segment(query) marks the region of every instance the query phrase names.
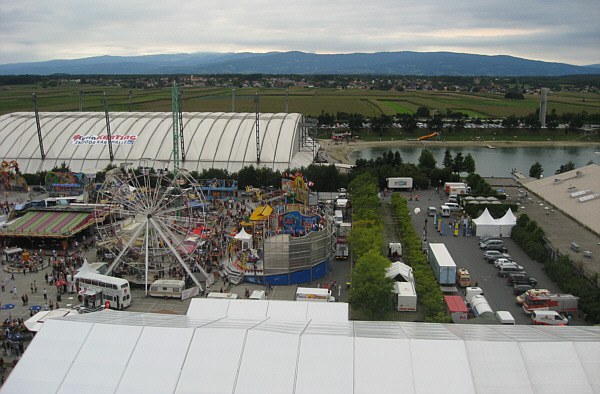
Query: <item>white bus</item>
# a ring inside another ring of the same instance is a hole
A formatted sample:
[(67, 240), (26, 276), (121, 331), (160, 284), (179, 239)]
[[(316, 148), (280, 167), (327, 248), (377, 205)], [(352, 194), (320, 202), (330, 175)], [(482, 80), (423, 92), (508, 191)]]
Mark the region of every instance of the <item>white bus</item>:
[(77, 288), (80, 300), (85, 308), (95, 308), (105, 306), (107, 302), (109, 307), (115, 309), (123, 309), (129, 307), (131, 303), (131, 295), (129, 282), (124, 279), (88, 272), (81, 272), (75, 275), (75, 284)]
[(156, 297), (172, 298), (176, 298), (181, 299), (183, 290), (185, 290), (185, 281), (181, 280), (176, 280), (160, 279), (155, 281), (151, 284), (150, 289), (148, 295)]

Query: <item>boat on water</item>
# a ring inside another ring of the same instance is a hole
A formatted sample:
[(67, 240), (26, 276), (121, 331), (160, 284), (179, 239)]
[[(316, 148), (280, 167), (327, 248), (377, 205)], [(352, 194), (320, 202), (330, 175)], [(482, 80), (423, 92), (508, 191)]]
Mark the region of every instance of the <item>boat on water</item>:
[(496, 147), (492, 145), (488, 145), (490, 144), (486, 145), (487, 148), (492, 149), (496, 149)]

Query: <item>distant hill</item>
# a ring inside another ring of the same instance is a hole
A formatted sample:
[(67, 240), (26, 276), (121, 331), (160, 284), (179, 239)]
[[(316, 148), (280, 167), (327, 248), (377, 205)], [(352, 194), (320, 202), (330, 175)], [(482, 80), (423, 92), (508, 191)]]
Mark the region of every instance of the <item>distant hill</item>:
[(103, 56), (69, 60), (56, 60), (41, 62), (17, 63), (0, 65), (0, 75), (20, 75), (27, 74), (40, 75), (63, 74), (79, 75), (88, 74), (295, 74), (357, 74), (414, 75), (493, 76), (554, 76), (584, 74), (600, 74), (600, 65), (582, 66), (531, 60), (509, 56), (492, 56), (446, 52), (403, 52), (390, 52), (341, 54), (325, 55), (301, 52), (241, 53), (207, 53), (137, 56), (124, 57), (118, 56)]

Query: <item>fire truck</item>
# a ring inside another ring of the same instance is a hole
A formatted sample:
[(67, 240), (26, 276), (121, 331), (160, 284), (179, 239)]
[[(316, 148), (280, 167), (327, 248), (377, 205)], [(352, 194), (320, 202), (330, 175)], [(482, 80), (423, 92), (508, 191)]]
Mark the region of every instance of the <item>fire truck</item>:
[(528, 294), (523, 303), (523, 309), (526, 313), (530, 313), (535, 310), (549, 310), (561, 313), (574, 313), (577, 311), (578, 301), (578, 297), (568, 294), (540, 294), (536, 295)]

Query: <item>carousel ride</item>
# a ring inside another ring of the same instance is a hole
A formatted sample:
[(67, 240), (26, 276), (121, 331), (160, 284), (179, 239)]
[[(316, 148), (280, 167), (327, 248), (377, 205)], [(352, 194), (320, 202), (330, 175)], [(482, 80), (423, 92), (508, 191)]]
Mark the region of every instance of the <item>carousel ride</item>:
[(181, 169), (174, 173), (157, 172), (147, 167), (140, 167), (136, 172), (126, 165), (107, 172), (105, 181), (97, 195), (97, 209), (107, 217), (103, 223), (98, 223), (97, 229), (103, 246), (111, 251), (115, 257), (107, 271), (108, 275), (121, 263), (136, 265), (139, 270), (144, 272), (146, 295), (150, 276), (150, 284), (154, 278), (154, 273), (162, 271), (163, 263), (170, 264), (177, 260), (196, 285), (202, 289), (200, 282), (209, 277), (200, 265), (195, 265), (195, 274), (190, 267), (195, 251), (200, 245), (198, 237), (192, 234), (193, 230), (203, 224), (205, 201), (203, 194), (197, 183), (186, 170)]

